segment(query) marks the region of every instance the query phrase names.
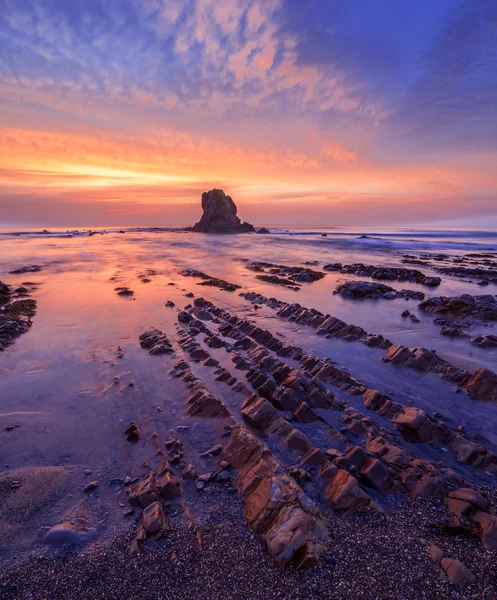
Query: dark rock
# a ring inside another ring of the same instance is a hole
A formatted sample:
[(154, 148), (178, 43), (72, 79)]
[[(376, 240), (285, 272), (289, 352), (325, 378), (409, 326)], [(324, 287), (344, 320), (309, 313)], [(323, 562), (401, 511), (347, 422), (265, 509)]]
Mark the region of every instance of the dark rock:
[(406, 290), (398, 291), (391, 287), (382, 283), (361, 281), (348, 281), (336, 287), (336, 292), (348, 298), (380, 298), (393, 299), (401, 297), (412, 298), (420, 300), (424, 299), (424, 294), (418, 291)]
[(10, 289), (7, 285), (0, 281), (0, 301), (1, 303), (8, 302), (10, 297), (11, 290)]
[(155, 330), (148, 331), (141, 335), (139, 337), (141, 347), (148, 350), (150, 355), (169, 354), (174, 352), (172, 345), (166, 335), (156, 328)]
[(170, 531), (171, 527), (168, 519), (160, 503), (156, 501), (147, 506), (144, 510), (142, 516), (142, 525), (149, 537), (157, 538), (162, 536), (166, 531)]
[[(240, 285), (230, 283), (224, 280), (213, 277), (195, 269), (188, 268), (181, 271), (180, 274), (186, 277), (191, 277), (198, 278), (204, 280), (197, 285), (217, 287), (226, 291), (235, 291), (241, 287)], [(195, 296), (191, 292), (186, 296), (191, 297)]]
[(137, 425), (133, 420), (128, 427), (124, 432), (126, 436), (127, 441), (132, 442), (138, 442), (141, 437), (141, 432)]
[[(36, 312), (36, 301), (31, 299), (24, 299), (8, 303), (0, 308), (0, 352), (12, 344), (17, 337), (29, 330), (32, 325), (32, 318)], [(7, 301), (10, 298), (6, 297)], [(0, 297), (0, 302), (3, 300)]]
[(226, 195), (222, 189), (214, 189), (202, 194), (202, 206), (203, 214), (200, 220), (190, 230), (203, 233), (242, 233), (255, 232), (254, 226), (246, 222), (242, 223), (237, 216), (237, 208), (231, 197)]
[(42, 267), (38, 265), (31, 265), (29, 266), (23, 266), (13, 270), (8, 273), (13, 274), (22, 274), (27, 273), (38, 272), (42, 270)]
[(123, 296), (125, 297), (134, 295), (134, 292), (130, 289), (126, 287), (118, 287), (114, 290), (117, 291), (119, 296)]
[(472, 317), (486, 321), (497, 321), (497, 298), (489, 294), (483, 295), (472, 296), (468, 294), (464, 294), (456, 297), (447, 297), (443, 296), (430, 298), (425, 300), (419, 304), (419, 308), (426, 312), (433, 312), (452, 317)]

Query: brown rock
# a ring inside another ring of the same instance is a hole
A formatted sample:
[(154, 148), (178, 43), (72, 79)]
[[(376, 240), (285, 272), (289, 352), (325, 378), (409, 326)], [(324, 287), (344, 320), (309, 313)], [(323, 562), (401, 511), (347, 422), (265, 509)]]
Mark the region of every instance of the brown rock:
[(429, 552), (432, 559), (436, 562), (441, 562), (441, 561), (444, 557), (444, 552), (436, 545), (432, 543), (430, 543), (429, 548)]
[(278, 415), (276, 410), (268, 401), (263, 398), (258, 397), (254, 395), (244, 405), (242, 409), (243, 418), (254, 428), (260, 430), (266, 430), (270, 426), (272, 422)]
[(285, 506), (279, 513), (276, 519), (266, 534), (266, 541), (269, 551), (279, 566), (284, 566), (295, 556), (297, 559), (296, 567), (300, 569), (314, 566), (317, 562), (319, 552), (323, 547), (312, 546), (312, 550), (308, 551), (309, 537), (312, 533), (313, 525), (313, 518), (299, 506), (291, 505)]
[(376, 489), (384, 492), (388, 487), (390, 480), (390, 476), (388, 470), (382, 462), (375, 458), (368, 458), (361, 467), (360, 470), (361, 475), (367, 483)]
[(471, 396), (478, 399), (485, 399), (497, 401), (497, 374), (485, 368), (479, 368), (473, 375), (465, 386), (467, 393)]
[(450, 582), (455, 585), (467, 585), (475, 582), (476, 579), (472, 572), (462, 563), (459, 560), (451, 558), (443, 558), (441, 561), (442, 567), (448, 577)]
[(497, 550), (497, 517), (482, 511), (478, 511), (473, 515), (471, 515), (471, 519), (477, 524), (479, 531), (482, 544), (486, 550)]
[(332, 507), (336, 510), (346, 510), (352, 512), (370, 504), (370, 498), (360, 487), (357, 479), (344, 470), (340, 468), (337, 473), (331, 481), (326, 492), (326, 497)]
[(455, 454), (458, 461), (464, 464), (470, 464), (474, 462), (480, 454), (484, 454), (485, 450), (483, 447), (467, 439), (460, 435), (457, 435), (451, 443), (451, 448)]
[(359, 467), (366, 461), (367, 455), (365, 451), (359, 446), (354, 446), (347, 451), (345, 457), (347, 464), (352, 465)]
[(397, 413), (392, 419), (392, 422), (397, 425), (401, 434), (407, 441), (416, 442), (430, 442), (437, 438), (437, 428), (436, 423), (427, 413), (420, 409), (412, 407), (405, 407), (402, 411)]
[(449, 497), (447, 500), (447, 506), (449, 510), (459, 518), (471, 511), (472, 507), (470, 503), (452, 498)]
[(292, 418), (296, 421), (302, 423), (308, 423), (316, 421), (318, 419), (318, 415), (315, 412), (306, 402), (302, 402), (292, 413)]
[(155, 538), (162, 536), (166, 531), (170, 531), (171, 527), (168, 519), (164, 512), (160, 502), (153, 502), (144, 509), (142, 516), (142, 521), (143, 527), (148, 535)]
[(185, 468), (182, 473), (183, 478), (186, 480), (193, 480), (197, 478), (197, 472), (195, 467), (193, 464), (189, 463)]
[(324, 552), (325, 548), (322, 544), (312, 541), (301, 546), (294, 556), (294, 562), (295, 570), (299, 571), (300, 570), (313, 567), (317, 565), (319, 561), (319, 556)]
[(171, 471), (166, 471), (158, 475), (157, 481), (157, 485), (163, 498), (169, 499), (179, 497), (181, 494), (181, 489), (179, 480)]
[(137, 425), (133, 420), (128, 427), (124, 432), (126, 436), (126, 440), (135, 443), (133, 442), (138, 442), (141, 437), (141, 432)]
[(455, 490), (448, 492), (448, 498), (466, 502), (472, 505), (475, 509), (479, 509), (482, 511), (488, 511), (489, 509), (487, 500), (478, 492), (470, 488), (462, 488)]
[(153, 472), (138, 482), (129, 500), (134, 500), (138, 504), (145, 508), (154, 502), (158, 499), (157, 489), (155, 476)]

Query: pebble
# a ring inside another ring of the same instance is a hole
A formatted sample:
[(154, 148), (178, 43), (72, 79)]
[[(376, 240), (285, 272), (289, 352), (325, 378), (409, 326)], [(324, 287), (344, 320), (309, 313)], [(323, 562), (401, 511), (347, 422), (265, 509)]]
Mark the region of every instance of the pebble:
[(95, 480), (90, 482), (83, 488), (83, 492), (85, 493), (89, 493), (95, 490), (99, 487), (100, 483), (98, 480)]

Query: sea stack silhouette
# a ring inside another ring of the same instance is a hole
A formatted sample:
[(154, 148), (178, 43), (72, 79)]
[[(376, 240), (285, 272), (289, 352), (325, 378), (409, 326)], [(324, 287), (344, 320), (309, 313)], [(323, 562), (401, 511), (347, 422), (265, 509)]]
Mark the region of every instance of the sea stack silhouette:
[(202, 194), (202, 201), (201, 201), (203, 213), (201, 218), (190, 230), (195, 232), (208, 233), (226, 233), (226, 234), (255, 232), (254, 226), (246, 221), (242, 223), (239, 217), (237, 217), (237, 207), (231, 197), (225, 194), (222, 189), (213, 189)]

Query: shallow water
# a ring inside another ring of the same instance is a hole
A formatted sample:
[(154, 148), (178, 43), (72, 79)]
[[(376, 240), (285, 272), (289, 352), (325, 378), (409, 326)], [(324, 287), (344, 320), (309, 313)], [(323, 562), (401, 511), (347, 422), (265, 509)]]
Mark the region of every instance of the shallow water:
[[(450, 384), (433, 375), (397, 369), (380, 361), (381, 351), (358, 344), (316, 337), (310, 328), (279, 320), (271, 309), (264, 307), (259, 311), (237, 294), (198, 285), (198, 280), (178, 274), (188, 266), (271, 297), (312, 307), (411, 347), (428, 347), (458, 366), (497, 368), (497, 350), (473, 347), (468, 340), (442, 337), (430, 314), (421, 314), (413, 300), (351, 300), (333, 294), (338, 282), (359, 277), (328, 272), (325, 278), (295, 291), (258, 281), (254, 272), (247, 269), (244, 260), (259, 260), (294, 266), (318, 260), (315, 270), (330, 262), (356, 263), (414, 268), (435, 275), (427, 266), (401, 265), (401, 254), (439, 252), (454, 255), (469, 252), (483, 252), (497, 249), (497, 232), (409, 230), (360, 231), (327, 229), (280, 231), (274, 234), (225, 236), (196, 234), (182, 231), (139, 229), (67, 237), (65, 232), (0, 232), (0, 280), (15, 287), (28, 280), (41, 284), (33, 296), (39, 304), (32, 329), (0, 354), (0, 460), (3, 472), (28, 466), (69, 466), (74, 476), (70, 491), (77, 494), (84, 483), (83, 468), (91, 468), (101, 480), (140, 474), (140, 462), (152, 459), (145, 449), (130, 448), (121, 434), (129, 421), (139, 419), (147, 436), (158, 431), (162, 441), (174, 433), (175, 427), (188, 422), (189, 429), (183, 440), (187, 451), (198, 454), (215, 438), (217, 426), (185, 418), (184, 403), (189, 394), (182, 384), (165, 376), (181, 353), (176, 341), (177, 311), (163, 306), (171, 299), (180, 309), (191, 301), (184, 294), (191, 291), (240, 316), (256, 318), (263, 327), (318, 356), (328, 356), (361, 380), (404, 404), (412, 403), (430, 412), (440, 412), (451, 426), (461, 425), (488, 438), (488, 449), (497, 450), (497, 406), (454, 393)], [(396, 289), (419, 289), (428, 295), (497, 294), (497, 285), (482, 288), (468, 281), (442, 276), (442, 284), (434, 289), (411, 283), (386, 282)], [(138, 336), (149, 328), (159, 328), (173, 340), (177, 357), (153, 357), (139, 347)], [(0, 550), (25, 549), (40, 537), (38, 532), (22, 530)], [(40, 517), (40, 523), (55, 523), (71, 503), (65, 495)], [(236, 418), (241, 399), (228, 395), (222, 385), (211, 381), (210, 389), (223, 398)], [(16, 276), (8, 273), (18, 266), (39, 264), (43, 270)], [(329, 440), (310, 426), (306, 432), (317, 445), (325, 448)], [(400, 317), (406, 306), (422, 320), (417, 325)], [(124, 285), (135, 291), (132, 298), (119, 297), (113, 288)], [(111, 488), (101, 493), (112, 501), (122, 497)], [(157, 271), (146, 284), (138, 277), (150, 269)], [(121, 346), (125, 358), (116, 361), (116, 347)], [(21, 425), (13, 431), (4, 431), (9, 424)], [(210, 354), (222, 360), (223, 349)], [(202, 376), (204, 367), (195, 366), (196, 373)], [(482, 325), (481, 333), (496, 331)], [(376, 239), (358, 239), (363, 234)], [(124, 387), (133, 380), (134, 388)], [(435, 457), (430, 449), (424, 455)]]

